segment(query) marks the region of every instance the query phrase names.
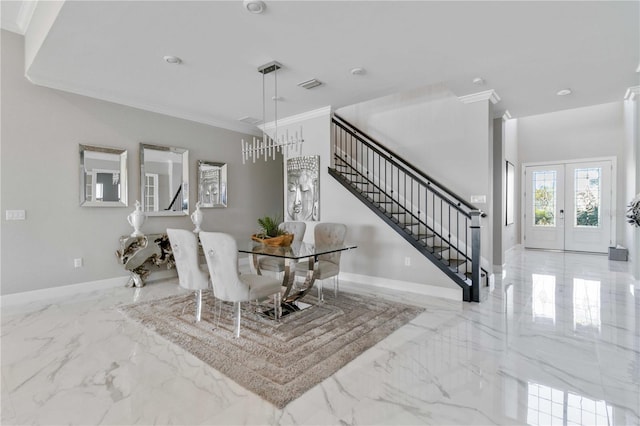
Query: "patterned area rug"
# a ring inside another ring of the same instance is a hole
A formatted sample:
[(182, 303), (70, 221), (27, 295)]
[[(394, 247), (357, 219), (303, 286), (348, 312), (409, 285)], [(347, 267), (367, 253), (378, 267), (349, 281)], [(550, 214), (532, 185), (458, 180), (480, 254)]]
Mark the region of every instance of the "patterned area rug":
[(233, 339), (233, 305), (224, 303), (218, 325), (214, 313), (214, 300), (209, 291), (203, 298), (202, 322), (194, 322), (195, 302), (192, 295), (173, 296), (158, 300), (119, 307), (123, 313), (181, 347), (246, 388), (278, 407), (282, 408), (314, 386), (333, 374), (363, 352), (417, 316), (423, 309), (375, 298), (341, 292), (338, 298), (325, 297), (325, 304), (317, 304), (314, 297), (306, 296), (304, 301), (315, 306), (287, 315), (278, 323), (262, 316), (249, 304), (243, 303), (240, 339)]

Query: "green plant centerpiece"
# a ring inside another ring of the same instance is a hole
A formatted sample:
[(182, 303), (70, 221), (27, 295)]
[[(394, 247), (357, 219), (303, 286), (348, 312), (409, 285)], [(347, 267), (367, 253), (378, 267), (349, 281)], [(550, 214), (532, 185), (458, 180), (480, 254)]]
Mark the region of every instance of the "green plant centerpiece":
[(259, 233), (252, 235), (252, 240), (273, 246), (289, 246), (293, 239), (293, 234), (289, 234), (280, 228), (279, 227), (280, 221), (278, 217), (272, 216), (266, 216), (256, 219), (259, 226)]

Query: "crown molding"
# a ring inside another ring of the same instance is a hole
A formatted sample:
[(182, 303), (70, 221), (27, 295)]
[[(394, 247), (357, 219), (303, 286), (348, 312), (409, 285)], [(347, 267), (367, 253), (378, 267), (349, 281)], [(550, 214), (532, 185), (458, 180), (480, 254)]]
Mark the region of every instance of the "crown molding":
[(635, 86), (628, 88), (625, 94), (624, 99), (624, 100), (628, 100), (633, 101), (638, 98), (640, 98), (640, 86)]
[(465, 104), (473, 103), (481, 101), (490, 101), (494, 104), (498, 103), (501, 99), (497, 93), (493, 89), (485, 91), (476, 93), (462, 96), (458, 97), (461, 102)]
[(261, 136), (262, 132), (254, 125), (247, 124), (234, 120), (221, 119), (212, 117), (205, 114), (201, 114), (161, 105), (141, 102), (116, 96), (99, 91), (85, 88), (73, 87), (58, 81), (54, 81), (25, 73), (25, 77), (32, 83), (36, 85), (71, 93), (121, 105), (127, 106), (146, 111), (165, 115), (198, 123), (256, 136)]
[(506, 109), (503, 115), (502, 114), (502, 119), (505, 121), (512, 119), (512, 117), (509, 111), (507, 110)]
[(3, 16), (2, 23), (2, 28), (7, 30), (24, 36), (25, 35), (37, 5), (38, 1), (20, 1), (18, 12), (16, 13), (14, 17), (10, 16)]
[[(301, 122), (311, 119), (324, 116), (329, 116), (332, 112), (332, 106), (326, 106), (321, 108), (320, 108), (284, 118), (277, 121), (279, 127), (283, 126), (287, 126)], [(267, 123), (263, 126), (259, 126), (259, 128), (263, 128), (269, 130), (275, 128), (275, 120)]]

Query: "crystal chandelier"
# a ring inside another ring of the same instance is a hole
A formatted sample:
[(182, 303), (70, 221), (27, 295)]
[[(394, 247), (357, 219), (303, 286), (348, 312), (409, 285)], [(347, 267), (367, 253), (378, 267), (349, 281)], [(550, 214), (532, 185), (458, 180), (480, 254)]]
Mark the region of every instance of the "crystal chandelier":
[[(262, 139), (254, 137), (252, 143), (246, 142), (243, 138), (241, 142), (242, 160), (243, 164), (252, 159), (253, 163), (262, 156), (266, 162), (270, 158), (275, 159), (277, 152), (282, 153), (286, 158), (293, 154), (301, 155), (302, 145), (304, 141), (302, 137), (302, 128), (293, 135), (290, 135), (288, 129), (284, 134), (278, 135), (277, 103), (279, 99), (277, 91), (277, 72), (282, 66), (279, 62), (274, 61), (258, 67), (258, 71), (262, 74), (263, 78), (262, 86), (263, 90), (262, 97), (263, 113), (262, 128), (263, 132)], [(265, 86), (265, 75), (274, 72), (274, 128), (273, 137), (269, 136), (265, 130), (266, 91)]]

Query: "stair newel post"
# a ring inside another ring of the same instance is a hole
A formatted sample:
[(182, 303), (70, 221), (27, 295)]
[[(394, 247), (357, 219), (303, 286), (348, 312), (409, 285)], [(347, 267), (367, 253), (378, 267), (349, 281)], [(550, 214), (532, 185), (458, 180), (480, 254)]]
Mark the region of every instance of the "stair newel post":
[(471, 301), (476, 302), (480, 302), (480, 297), (481, 275), (480, 269), (481, 257), (481, 225), (480, 220), (482, 212), (479, 210), (470, 211), (471, 219), (471, 223), (472, 255), (471, 254), (472, 262), (472, 274), (471, 278), (472, 282), (471, 295)]

